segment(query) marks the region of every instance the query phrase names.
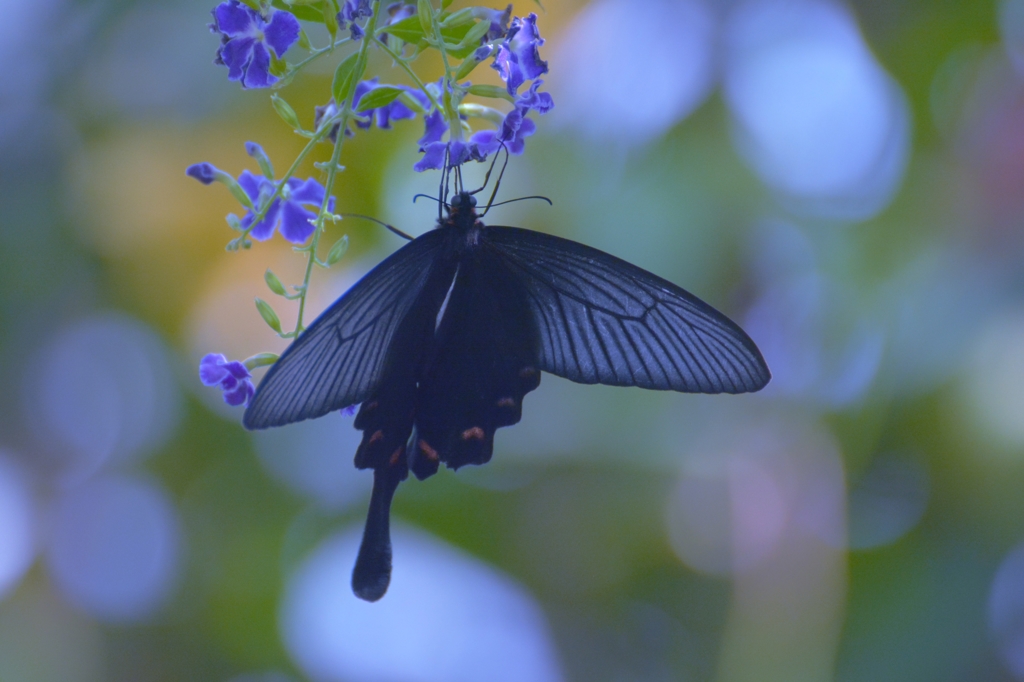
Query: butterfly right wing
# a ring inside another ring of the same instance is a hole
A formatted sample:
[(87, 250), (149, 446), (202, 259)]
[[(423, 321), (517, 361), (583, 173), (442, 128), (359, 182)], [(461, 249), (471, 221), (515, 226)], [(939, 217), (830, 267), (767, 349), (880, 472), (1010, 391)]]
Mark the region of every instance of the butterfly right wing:
[(426, 283), (443, 242), (441, 230), (432, 230), (407, 244), (380, 263), (331, 306), (298, 337), (271, 368), (261, 382), (244, 415), (243, 424), (250, 429), (261, 429), (309, 419), (364, 401), (376, 388), (381, 378), (388, 350), (396, 332)]
[(761, 390), (770, 380), (770, 371), (755, 344), (739, 326), (709, 305), (674, 284), (625, 261), (583, 244), (522, 228), (488, 226), (485, 241), (495, 248), (518, 275), (519, 282), (526, 288), (540, 334), (540, 369), (578, 382), (704, 393), (740, 393)]

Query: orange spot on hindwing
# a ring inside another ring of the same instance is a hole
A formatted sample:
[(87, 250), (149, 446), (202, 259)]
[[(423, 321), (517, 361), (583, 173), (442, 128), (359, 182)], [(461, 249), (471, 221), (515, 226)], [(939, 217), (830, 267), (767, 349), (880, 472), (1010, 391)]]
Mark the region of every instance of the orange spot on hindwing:
[(434, 462), (439, 461), (439, 456), (437, 451), (429, 445), (426, 441), (421, 439), (418, 444), (420, 452), (428, 459)]

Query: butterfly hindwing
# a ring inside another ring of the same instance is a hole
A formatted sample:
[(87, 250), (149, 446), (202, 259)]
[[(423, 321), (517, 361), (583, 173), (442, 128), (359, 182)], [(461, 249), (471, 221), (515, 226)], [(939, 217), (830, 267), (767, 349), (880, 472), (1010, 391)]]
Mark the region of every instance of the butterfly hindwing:
[(435, 324), (436, 317), (455, 276), (456, 264), (442, 256), (433, 262), (425, 282), (420, 289), (414, 302), (404, 316), (388, 345), (382, 365), (380, 380), (362, 404), (355, 420), (355, 428), (363, 430), (363, 438), (356, 454), (355, 462), (358, 469), (406, 465), (405, 448), (412, 430), (417, 411), (417, 390), (427, 359), (436, 353)]
[(679, 287), (621, 259), (576, 242), (521, 228), (488, 226), (484, 238), (497, 249), (526, 292), (540, 335), (539, 368), (574, 381), (702, 393), (741, 393), (759, 390), (770, 380), (770, 372), (755, 344), (737, 325), (709, 305)]
[(523, 397), (539, 384), (537, 329), (526, 298), (526, 292), (499, 256), (488, 248), (480, 247), (462, 258), (446, 304), (436, 319), (436, 352), (428, 361), (421, 376), (417, 399), (416, 434), (410, 461), (411, 468), (421, 478), (433, 473), (441, 460), (453, 469), (468, 464), (483, 464), (491, 458), (495, 429), (520, 421)]
[(268, 371), (245, 413), (243, 423), (248, 429), (260, 429), (313, 418), (363, 401), (379, 382), (387, 349), (399, 325), (416, 300), (426, 281), (443, 240), (440, 231), (431, 231), (404, 246), (379, 264), (309, 326)]

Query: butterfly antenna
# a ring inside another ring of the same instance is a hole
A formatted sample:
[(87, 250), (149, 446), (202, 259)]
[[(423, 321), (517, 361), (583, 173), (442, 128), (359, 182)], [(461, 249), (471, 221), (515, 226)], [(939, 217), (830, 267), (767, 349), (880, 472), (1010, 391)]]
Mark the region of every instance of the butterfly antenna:
[(442, 200), (438, 202), (438, 223), (441, 223), (443, 219), (442, 205), (447, 204), (447, 191), (446, 187), (448, 172), (448, 153), (446, 149), (445, 161), (439, 187), (439, 196)]
[(532, 196), (521, 197), (493, 204), (490, 206), (499, 206), (520, 201), (527, 200), (532, 200), (536, 199), (546, 201), (549, 205), (553, 205), (553, 202), (547, 197), (539, 195), (530, 195)]
[(491, 195), (484, 211), (480, 215), (481, 219), (485, 216), (492, 206), (493, 202), (498, 190), (510, 157), (509, 151), (503, 141), (500, 145), (505, 152), (505, 159), (502, 168), (496, 181)]
[(431, 200), (440, 202), (441, 200), (431, 195), (426, 194), (422, 193), (419, 193), (413, 196), (413, 203), (415, 203), (418, 198), (422, 197), (427, 198)]
[(469, 192), (470, 195), (475, 195), (482, 191), (489, 183), (490, 177), (493, 170), (498, 157), (499, 155), (495, 154), (489, 167), (485, 175), (484, 181), (480, 188), (476, 190)]
[(338, 214), (345, 217), (352, 217), (359, 218), (374, 222), (384, 227), (395, 234), (407, 240), (412, 241), (414, 237), (385, 222), (375, 218), (361, 214), (349, 213)]

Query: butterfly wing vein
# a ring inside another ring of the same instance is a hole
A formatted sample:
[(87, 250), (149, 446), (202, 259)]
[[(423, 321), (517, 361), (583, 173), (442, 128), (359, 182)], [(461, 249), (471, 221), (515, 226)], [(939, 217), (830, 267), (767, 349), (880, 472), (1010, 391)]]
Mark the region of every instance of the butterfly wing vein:
[(739, 393), (760, 390), (770, 378), (769, 370), (753, 342), (736, 324), (710, 306), (675, 285), (625, 261), (579, 243), (520, 228), (489, 227), (488, 241), (501, 253), (526, 289), (541, 337), (541, 369), (577, 382), (706, 393)]
[(372, 393), (380, 379), (385, 357), (395, 332), (424, 286), (441, 242), (439, 231), (433, 231), (409, 243), (387, 258), (357, 283), (309, 327), (275, 364), (262, 381), (244, 417), (245, 427), (252, 429), (267, 428), (312, 418), (361, 402)]

